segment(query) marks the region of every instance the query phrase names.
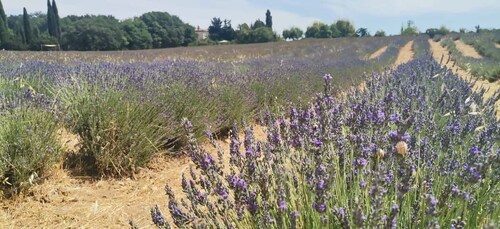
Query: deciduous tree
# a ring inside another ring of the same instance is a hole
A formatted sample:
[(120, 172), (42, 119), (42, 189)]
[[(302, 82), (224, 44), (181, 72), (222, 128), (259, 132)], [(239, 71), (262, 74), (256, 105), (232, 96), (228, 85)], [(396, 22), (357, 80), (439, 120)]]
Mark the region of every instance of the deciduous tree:
[(350, 37), (355, 36), (356, 32), (354, 27), (352, 23), (346, 20), (338, 20), (335, 24), (336, 27), (340, 33), (340, 36), (343, 37)]
[(171, 47), (186, 46), (190, 43), (195, 41), (197, 37), (194, 27), (190, 25), (185, 23), (178, 17), (174, 15), (171, 15), (166, 12), (151, 12), (143, 14), (140, 18), (147, 26), (150, 34), (151, 34), (153, 41), (153, 48), (164, 48)]

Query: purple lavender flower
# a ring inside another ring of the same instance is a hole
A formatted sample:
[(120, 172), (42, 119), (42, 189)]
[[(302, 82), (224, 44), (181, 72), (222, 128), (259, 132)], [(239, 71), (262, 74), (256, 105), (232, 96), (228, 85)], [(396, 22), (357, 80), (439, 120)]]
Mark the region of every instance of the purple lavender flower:
[(312, 207), (315, 209), (316, 209), (317, 212), (322, 213), (326, 212), (326, 207), (325, 203), (313, 203)]
[(363, 167), (364, 167), (368, 164), (368, 160), (365, 159), (365, 158), (361, 158), (356, 160), (358, 166)]
[(397, 114), (390, 114), (389, 116), (389, 120), (396, 123), (400, 121), (400, 116)]
[(166, 223), (165, 219), (158, 206), (157, 204), (155, 207), (151, 209), (151, 215), (153, 223), (158, 227), (163, 227)]
[(399, 135), (397, 131), (390, 131), (389, 133), (390, 139), (394, 141), (398, 141), (399, 139)]
[(476, 156), (481, 154), (481, 150), (476, 146), (472, 146), (469, 150), (469, 153)]
[(278, 202), (278, 206), (280, 210), (286, 210), (287, 208), (287, 204), (285, 200), (282, 200)]
[(313, 145), (317, 147), (320, 147), (324, 144), (318, 139), (314, 139), (312, 142)]
[(376, 117), (376, 121), (380, 123), (384, 122), (385, 120), (385, 113), (381, 110), (377, 110)]
[(325, 186), (325, 181), (322, 179), (320, 179), (317, 183), (317, 189), (320, 190), (324, 190)]
[(405, 132), (403, 135), (402, 137), (401, 135), (401, 140), (404, 141), (408, 141), (406, 140), (410, 139), (410, 135), (409, 134)]
[(242, 179), (236, 176), (232, 176), (229, 180), (229, 186), (233, 188), (240, 189), (246, 189), (247, 187), (247, 183)]

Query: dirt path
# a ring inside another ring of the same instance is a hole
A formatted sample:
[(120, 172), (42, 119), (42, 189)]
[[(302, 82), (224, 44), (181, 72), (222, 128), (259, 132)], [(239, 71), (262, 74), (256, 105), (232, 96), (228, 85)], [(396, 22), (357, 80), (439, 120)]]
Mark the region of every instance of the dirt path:
[(405, 63), (413, 59), (414, 55), (414, 53), (412, 49), (414, 41), (410, 41), (401, 48), (395, 61), (394, 66), (397, 66)]
[(368, 57), (368, 60), (372, 60), (377, 58), (381, 55), (387, 50), (388, 46), (384, 46), (382, 47), (373, 53)]
[[(443, 65), (445, 65), (445, 61), (449, 59), (449, 54), (448, 50), (440, 45), (439, 42), (435, 42), (430, 38), (429, 42), (434, 59), (439, 62), (444, 54), (444, 61)], [(474, 90), (479, 90), (482, 86), (488, 90), (485, 94), (485, 99), (489, 98), (493, 95), (496, 90), (500, 90), (500, 82), (495, 82), (491, 83), (485, 80), (478, 80), (473, 87)], [(467, 71), (456, 66), (452, 71), (456, 73), (465, 80), (474, 79), (474, 77)], [(500, 101), (497, 101), (496, 103), (497, 115), (496, 113), (497, 120), (500, 120)], [(452, 70), (453, 63), (450, 61), (446, 66)]]
[(483, 58), (475, 49), (475, 48), (467, 44), (466, 44), (460, 40), (457, 40), (453, 43), (455, 43), (457, 49), (461, 52), (463, 56), (479, 59)]
[[(93, 181), (88, 177), (78, 178), (70, 176), (67, 171), (56, 169), (48, 180), (43, 183), (32, 188), (31, 195), (19, 198), (16, 200), (0, 202), (0, 228), (127, 228), (129, 220), (133, 220), (139, 227), (155, 228), (151, 221), (150, 208), (158, 204), (163, 212), (167, 213), (167, 199), (164, 189), (165, 184), (171, 186), (174, 192), (178, 195), (182, 194), (181, 179), (182, 173), (189, 173), (189, 167), (193, 165), (189, 157), (184, 156), (179, 158), (167, 158), (163, 157), (155, 159), (148, 168), (142, 169), (134, 179), (108, 179)], [(266, 140), (265, 127), (255, 126), (254, 133), (256, 139), (262, 141)], [(228, 156), (229, 148), (229, 141), (219, 139), (218, 143), (223, 152)], [(206, 144), (204, 146), (211, 154), (216, 154), (216, 150)], [(242, 143), (244, 135), (239, 135)], [(166, 219), (171, 222), (171, 218)]]

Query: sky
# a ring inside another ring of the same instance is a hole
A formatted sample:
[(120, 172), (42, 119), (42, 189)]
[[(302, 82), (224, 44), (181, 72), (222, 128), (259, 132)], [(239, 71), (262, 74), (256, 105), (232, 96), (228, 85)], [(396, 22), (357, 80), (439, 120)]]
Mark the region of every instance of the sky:
[[(319, 21), (330, 24), (340, 19), (351, 21), (356, 28), (365, 27), (373, 34), (378, 30), (383, 30), (388, 34), (399, 34), (401, 26), (406, 24), (408, 20), (412, 20), (419, 30), (423, 32), (428, 28), (437, 28), (443, 25), (457, 32), (461, 27), (472, 31), (477, 24), (484, 28), (500, 28), (500, 0), (339, 0), (198, 0), (79, 0), (56, 0), (60, 16), (93, 14), (112, 15), (119, 19), (132, 18), (151, 11), (161, 11), (176, 15), (193, 26), (207, 29), (213, 17), (231, 20), (234, 29), (241, 23), (251, 23), (258, 19), (265, 21), (265, 13), (268, 8), (273, 18), (273, 29), (280, 34), (283, 29), (295, 26), (304, 30), (315, 21)], [(1, 0), (7, 15), (15, 15), (22, 14), (23, 7), (27, 8), (28, 12), (46, 12), (46, 0)]]

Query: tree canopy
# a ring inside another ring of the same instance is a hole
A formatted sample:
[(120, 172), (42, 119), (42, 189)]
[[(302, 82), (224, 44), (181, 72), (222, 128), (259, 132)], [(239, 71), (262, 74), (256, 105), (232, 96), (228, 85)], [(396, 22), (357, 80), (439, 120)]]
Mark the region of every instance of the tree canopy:
[(153, 41), (153, 48), (162, 48), (182, 46), (186, 46), (197, 39), (194, 27), (190, 25), (185, 23), (178, 17), (174, 15), (171, 15), (165, 12), (148, 12), (139, 17), (146, 25), (150, 34), (151, 34)]
[(209, 34), (209, 38), (214, 41), (219, 41), (224, 40), (231, 41), (235, 39), (236, 37), (236, 33), (234, 29), (232, 28), (231, 21), (226, 19), (223, 21), (219, 18), (213, 18), (210, 25), (208, 30)]
[(118, 20), (111, 16), (91, 16), (87, 15), (79, 18), (73, 23), (71, 27), (68, 27), (61, 45), (66, 49), (83, 51), (114, 50), (121, 49), (124, 45), (124, 40), (125, 34), (120, 28), (120, 24)]
[(300, 28), (294, 27), (292, 27), (292, 28), (284, 30), (283, 29), (282, 35), (284, 39), (288, 39), (297, 40), (303, 37), (303, 32)]
[(345, 37), (349, 37), (356, 36), (356, 31), (353, 25), (349, 21), (345, 20), (339, 20), (334, 23), (330, 25), (320, 22), (315, 22), (310, 26), (307, 29), (305, 34), (306, 38), (330, 38)]
[(409, 20), (407, 23), (407, 27), (405, 29), (402, 25), (401, 28), (401, 35), (418, 35), (418, 28), (415, 26), (413, 21)]

